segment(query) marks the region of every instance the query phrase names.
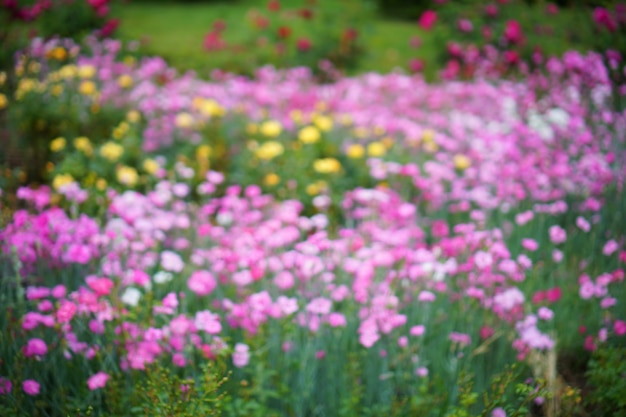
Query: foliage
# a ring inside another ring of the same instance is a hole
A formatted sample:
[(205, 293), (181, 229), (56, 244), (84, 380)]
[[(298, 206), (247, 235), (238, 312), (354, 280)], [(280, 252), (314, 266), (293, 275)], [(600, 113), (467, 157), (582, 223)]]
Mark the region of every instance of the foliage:
[(619, 346), (618, 347), (606, 346), (595, 351), (589, 363), (587, 374), (589, 384), (591, 387), (591, 391), (585, 399), (586, 404), (595, 411), (593, 415), (601, 415), (626, 416), (626, 400), (623, 394), (626, 389), (626, 348)]

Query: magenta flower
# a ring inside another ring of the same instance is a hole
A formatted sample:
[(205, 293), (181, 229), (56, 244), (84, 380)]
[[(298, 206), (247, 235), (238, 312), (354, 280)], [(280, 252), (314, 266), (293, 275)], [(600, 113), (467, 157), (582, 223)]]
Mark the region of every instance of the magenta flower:
[(435, 11), (431, 10), (426, 10), (420, 17), (418, 21), (418, 25), (423, 29), (428, 31), (432, 29), (437, 20), (437, 14)]
[(57, 319), (59, 323), (66, 323), (70, 321), (77, 312), (77, 308), (76, 304), (70, 301), (66, 300), (62, 300), (59, 308), (57, 312)]
[(626, 334), (626, 322), (621, 320), (617, 320), (614, 324), (613, 329), (616, 335), (619, 336)]
[(610, 240), (604, 245), (603, 249), (603, 253), (605, 256), (609, 256), (619, 249), (619, 247), (618, 243), (614, 240)]
[(22, 386), (25, 393), (29, 395), (34, 396), (38, 395), (40, 392), (40, 384), (34, 380), (30, 379), (28, 379), (23, 382)]
[(505, 417), (507, 416), (506, 412), (503, 408), (499, 407), (492, 410), (491, 417)]
[(88, 378), (87, 383), (89, 389), (93, 391), (94, 390), (101, 388), (103, 388), (106, 384), (110, 377), (111, 376), (106, 373), (101, 371), (97, 373)]
[(0, 377), (0, 395), (5, 395), (10, 393), (12, 389), (12, 383), (9, 379), (4, 377)]
[(418, 325), (411, 327), (409, 331), (410, 335), (415, 336), (420, 336), (424, 334), (425, 330), (425, 326), (423, 325)]
[(504, 32), (504, 37), (507, 42), (511, 44), (517, 44), (522, 43), (523, 39), (523, 34), (522, 30), (521, 25), (518, 21), (514, 20), (509, 20), (506, 24)]
[(38, 356), (42, 356), (46, 354), (48, 350), (46, 343), (41, 339), (37, 338), (34, 338), (29, 340), (23, 350), (25, 357)]
[(606, 28), (609, 32), (613, 32), (617, 30), (617, 25), (615, 21), (608, 10), (601, 7), (596, 7), (593, 12), (593, 19), (597, 26)]

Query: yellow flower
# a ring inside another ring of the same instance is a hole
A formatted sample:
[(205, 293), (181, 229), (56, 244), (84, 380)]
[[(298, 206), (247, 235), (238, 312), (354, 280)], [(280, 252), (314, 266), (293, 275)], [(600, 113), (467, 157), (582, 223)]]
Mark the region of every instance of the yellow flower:
[(215, 100), (209, 99), (202, 99), (198, 102), (197, 107), (202, 115), (209, 117), (222, 117), (225, 113), (225, 109), (218, 104)]
[(176, 126), (182, 129), (187, 129), (193, 127), (194, 123), (194, 119), (192, 115), (186, 112), (183, 112), (176, 115), (175, 122)]
[(368, 154), (369, 155), (373, 157), (379, 157), (385, 154), (386, 153), (386, 149), (384, 145), (380, 142), (372, 142), (367, 146), (367, 150)]
[(196, 156), (199, 160), (200, 159), (204, 160), (210, 157), (211, 153), (212, 150), (210, 146), (205, 144), (206, 145), (200, 145), (196, 150)]
[(318, 115), (313, 117), (313, 122), (320, 130), (325, 132), (331, 130), (333, 126), (333, 122), (331, 118), (327, 116)]
[(79, 86), (79, 92), (84, 95), (92, 95), (96, 93), (97, 89), (96, 84), (92, 81), (82, 81)]
[(307, 185), (306, 189), (305, 190), (309, 195), (313, 196), (319, 194), (319, 193), (327, 188), (327, 185), (325, 181), (317, 181), (317, 182)]
[(307, 144), (312, 144), (318, 142), (320, 138), (320, 132), (316, 127), (312, 126), (307, 126), (300, 130), (299, 135), (298, 133), (298, 138), (302, 143)]
[(333, 158), (325, 158), (314, 161), (313, 167), (316, 172), (324, 174), (334, 173), (338, 172), (341, 168), (341, 164), (337, 159)]
[(283, 145), (278, 142), (274, 141), (268, 141), (260, 146), (255, 152), (256, 156), (260, 159), (266, 160), (270, 160), (282, 154), (284, 150)]
[(118, 81), (118, 84), (120, 87), (125, 89), (131, 87), (133, 83), (133, 78), (129, 75), (128, 74), (124, 74), (119, 77), (117, 81)]
[(134, 123), (138, 122), (139, 121), (141, 116), (140, 113), (136, 110), (131, 110), (127, 113), (126, 117), (129, 122)]
[(38, 73), (41, 69), (41, 64), (37, 62), (30, 62), (28, 66), (28, 71), (34, 73)]
[(77, 69), (75, 65), (64, 65), (59, 71), (60, 76), (66, 79), (70, 79), (75, 77), (77, 74)]
[(277, 174), (273, 173), (269, 173), (264, 177), (264, 181), (265, 185), (269, 186), (273, 186), (277, 185), (280, 181), (280, 177)]
[(53, 188), (57, 190), (64, 185), (74, 182), (74, 178), (69, 174), (59, 174), (54, 177), (52, 184)]
[(469, 158), (467, 156), (460, 154), (456, 154), (453, 159), (454, 164), (456, 169), (463, 170), (467, 169), (471, 166), (471, 162)]
[(134, 168), (126, 166), (120, 166), (117, 170), (117, 179), (121, 184), (126, 185), (132, 187), (137, 184), (138, 178), (138, 173)]
[(58, 97), (63, 93), (64, 89), (62, 85), (59, 84), (57, 85), (52, 86), (50, 90), (53, 96)]
[(436, 152), (439, 148), (439, 146), (434, 142), (425, 142), (423, 146), (425, 151), (432, 153)]
[(340, 116), (339, 120), (341, 124), (345, 126), (349, 126), (352, 125), (353, 121), (352, 118), (349, 114), (345, 114), (345, 115)]
[(90, 65), (83, 65), (78, 67), (77, 72), (79, 77), (84, 79), (93, 78), (96, 73), (96, 69), (94, 66)]
[(67, 58), (67, 51), (62, 47), (58, 46), (51, 50), (46, 53), (46, 56), (50, 59), (55, 59), (61, 61)]
[(62, 137), (58, 137), (58, 138), (53, 139), (50, 144), (50, 150), (54, 152), (58, 152), (64, 149), (66, 145), (66, 139)]
[(422, 132), (422, 140), (425, 142), (434, 142), (435, 133), (434, 131), (430, 129), (427, 129)]
[(365, 150), (363, 146), (359, 144), (352, 144), (346, 149), (346, 153), (348, 157), (354, 159), (358, 159), (363, 157), (365, 153)]
[(143, 168), (148, 174), (153, 175), (158, 171), (160, 167), (158, 163), (153, 159), (150, 158), (143, 161)]
[(119, 140), (123, 138), (129, 130), (129, 126), (127, 122), (122, 121), (118, 126), (114, 128), (112, 134), (113, 138)]
[(0, 110), (5, 108), (7, 106), (8, 100), (5, 94), (0, 93)]
[(107, 187), (107, 181), (103, 178), (98, 178), (95, 183), (97, 189), (101, 191), (105, 190)]
[(92, 145), (90, 141), (87, 137), (82, 136), (74, 139), (74, 146), (77, 150), (81, 151), (87, 155), (89, 156), (93, 154), (93, 149)]
[(30, 78), (24, 78), (19, 81), (17, 89), (15, 93), (16, 100), (21, 100), (22, 97), (27, 93), (37, 88), (39, 83), (35, 80)]
[(273, 120), (269, 120), (262, 123), (260, 127), (260, 131), (262, 135), (272, 138), (278, 136), (282, 132), (282, 128), (281, 124), (277, 121)]
[(118, 160), (122, 155), (125, 149), (120, 145), (114, 142), (109, 141), (102, 146), (100, 150), (100, 155), (109, 161), (114, 162)]

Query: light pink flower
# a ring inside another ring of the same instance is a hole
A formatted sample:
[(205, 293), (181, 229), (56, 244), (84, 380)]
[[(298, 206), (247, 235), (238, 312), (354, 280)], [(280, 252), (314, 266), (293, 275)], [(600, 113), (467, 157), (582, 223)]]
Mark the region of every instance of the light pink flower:
[(603, 249), (603, 253), (605, 256), (609, 256), (619, 249), (619, 247), (618, 243), (614, 240), (610, 240), (604, 245)]
[(246, 366), (249, 362), (250, 357), (249, 348), (246, 344), (240, 343), (236, 343), (233, 354), (233, 363), (236, 367), (240, 368)]
[(104, 387), (110, 377), (111, 376), (106, 373), (101, 371), (97, 373), (88, 378), (87, 383), (88, 386), (91, 391)]
[(554, 225), (549, 228), (549, 234), (551, 242), (555, 244), (559, 244), (565, 242), (567, 235), (565, 230), (559, 226), (558, 225)]

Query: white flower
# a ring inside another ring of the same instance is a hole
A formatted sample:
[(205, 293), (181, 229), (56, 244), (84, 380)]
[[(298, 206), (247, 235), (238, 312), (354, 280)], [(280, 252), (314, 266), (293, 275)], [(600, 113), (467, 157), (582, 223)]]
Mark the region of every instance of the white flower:
[(173, 278), (173, 274), (169, 272), (164, 271), (160, 271), (155, 274), (153, 278), (155, 283), (160, 284), (170, 282)]
[(141, 298), (142, 295), (140, 291), (136, 288), (132, 287), (128, 287), (123, 294), (121, 298), (121, 300), (123, 303), (133, 307), (137, 306), (138, 303)]

